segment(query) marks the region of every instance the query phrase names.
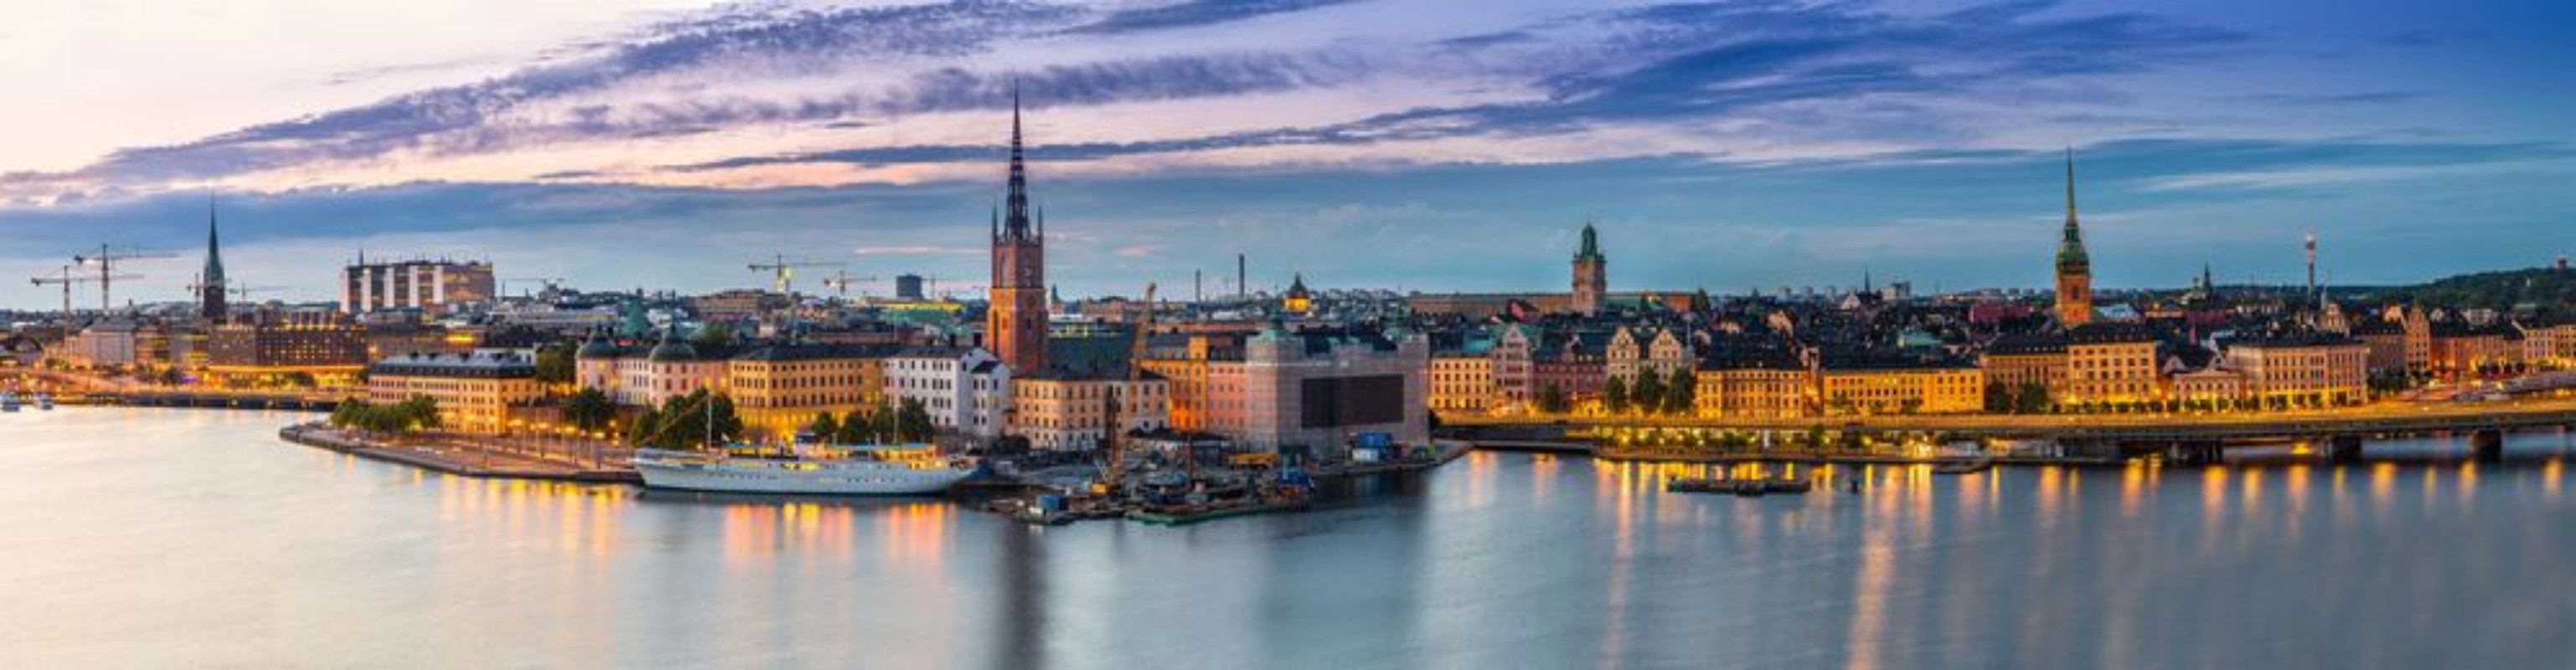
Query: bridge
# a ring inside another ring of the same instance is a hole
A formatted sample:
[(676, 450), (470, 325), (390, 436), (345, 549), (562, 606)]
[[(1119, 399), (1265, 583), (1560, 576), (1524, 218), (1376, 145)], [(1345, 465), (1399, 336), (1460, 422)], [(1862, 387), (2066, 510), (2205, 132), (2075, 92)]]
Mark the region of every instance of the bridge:
[(1627, 417), (1568, 415), (1443, 417), (1443, 425), (1476, 436), (1480, 444), (1541, 449), (1589, 451), (1578, 445), (1599, 429), (1651, 429), (1718, 430), (1793, 434), (1819, 430), (1868, 435), (1944, 433), (1966, 439), (2047, 440), (2106, 457), (2161, 453), (2181, 462), (2215, 462), (2228, 448), (2293, 441), (2320, 443), (2330, 459), (2357, 459), (2363, 440), (2429, 435), (2468, 435), (2474, 455), (2486, 459), (2500, 458), (2504, 432), (2576, 428), (2576, 398), (2507, 401), (2440, 403), (2383, 403), (2358, 408), (2276, 413), (2181, 413), (2102, 415), (1944, 415), (1775, 418), (1731, 417)]

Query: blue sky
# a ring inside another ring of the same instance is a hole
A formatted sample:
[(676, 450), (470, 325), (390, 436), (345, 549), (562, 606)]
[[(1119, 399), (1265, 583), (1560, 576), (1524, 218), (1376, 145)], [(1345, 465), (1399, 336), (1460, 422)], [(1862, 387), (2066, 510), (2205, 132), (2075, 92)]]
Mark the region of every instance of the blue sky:
[(1251, 254), (1255, 288), (1273, 288), (1302, 271), (1312, 284), (1438, 290), (1562, 290), (1575, 228), (1599, 224), (1615, 287), (1713, 290), (1856, 284), (1861, 273), (1945, 288), (2044, 285), (2061, 206), (2062, 149), (2074, 146), (2096, 271), (2104, 286), (2178, 286), (2207, 262), (2224, 281), (2290, 281), (2299, 275), (2299, 238), (2314, 231), (2336, 282), (2406, 282), (2463, 271), (2540, 265), (2576, 245), (2576, 149), (2569, 134), (2576, 10), (2550, 2), (2029, 2), (1648, 2), (1357, 0), (1153, 0), (1091, 4), (1024, 2), (772, 2), (702, 6), (668, 0), (443, 3), (434, 7), (327, 7), (256, 0), (133, 8), (110, 4), (23, 7), (0, 33), (0, 85), (18, 93), (0, 121), (0, 305), (40, 308), (60, 296), (21, 281), (103, 242), (176, 252), (119, 296), (176, 300), (196, 265), (209, 193), (220, 203), (232, 274), (293, 298), (324, 299), (336, 264), (356, 254), (490, 257), (509, 277), (565, 277), (584, 287), (701, 290), (761, 284), (743, 264), (776, 252), (843, 260), (855, 275), (934, 274), (958, 289), (982, 284), (984, 226), (999, 189), (1012, 88), (1026, 100), (1036, 197), (1049, 213), (1051, 275), (1068, 294), (1132, 293), (1149, 280), (1185, 295), (1194, 268), (1230, 277), (1233, 253)]

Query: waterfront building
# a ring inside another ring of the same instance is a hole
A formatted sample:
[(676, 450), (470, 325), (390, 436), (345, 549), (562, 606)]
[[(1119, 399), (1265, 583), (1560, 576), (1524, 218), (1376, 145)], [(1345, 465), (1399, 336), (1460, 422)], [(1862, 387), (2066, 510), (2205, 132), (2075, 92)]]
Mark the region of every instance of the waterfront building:
[(2326, 333), (2239, 339), (2223, 341), (2225, 367), (2242, 375), (2245, 395), (2290, 406), (2335, 406), (2367, 402), (2369, 346), (2348, 337)]
[(228, 319), (227, 282), (225, 270), (221, 260), (214, 207), (210, 201), (206, 255), (196, 288), (199, 294), (199, 316), (207, 324), (220, 324)]
[(1430, 359), (1430, 409), (1445, 414), (1484, 414), (1494, 397), (1494, 360), (1489, 351), (1462, 349), (1435, 352)]
[(2124, 324), (2092, 324), (2071, 329), (2066, 334), (2067, 361), (2062, 383), (2051, 389), (2059, 404), (2146, 402), (2163, 399), (2157, 340), (2142, 327)]
[(417, 395), (433, 398), (445, 429), (460, 432), (490, 434), (508, 432), (511, 408), (531, 404), (544, 394), (537, 379), (533, 351), (518, 349), (480, 349), (460, 354), (410, 354), (382, 359), (368, 367), (367, 398), (373, 404), (399, 403)]
[(2062, 327), (2071, 329), (2091, 322), (2093, 305), (2089, 258), (2082, 240), (2077, 213), (2072, 155), (2069, 150), (2066, 165), (2066, 216), (2055, 264), (2056, 314)]
[(979, 347), (941, 347), (908, 347), (884, 361), (884, 395), (891, 407), (909, 399), (920, 402), (937, 428), (976, 438), (998, 437), (1007, 426), (1012, 370), (992, 352)]
[(1290, 332), (1276, 322), (1244, 343), (1241, 401), (1245, 408), (1243, 428), (1233, 434), (1214, 430), (1255, 451), (1295, 451), (1332, 457), (1347, 456), (1348, 439), (1363, 433), (1386, 433), (1399, 444), (1418, 445), (1428, 443), (1428, 341), (1424, 336), (1397, 328), (1386, 332), (1324, 331)]
[(1240, 431), (1241, 335), (1197, 333), (1178, 337), (1177, 347), (1172, 345), (1170, 336), (1151, 338), (1147, 357), (1137, 362), (1148, 371), (1165, 379), (1167, 389), (1168, 421), (1177, 431), (1210, 432), (1222, 425)]
[(1607, 376), (1633, 383), (1640, 371), (1651, 371), (1661, 377), (1670, 378), (1675, 372), (1691, 370), (1696, 357), (1686, 335), (1675, 329), (1622, 326), (1612, 333), (1605, 350)]
[(602, 335), (596, 335), (576, 351), (576, 380), (579, 385), (599, 389), (617, 405), (657, 408), (671, 398), (687, 396), (701, 390), (723, 392), (728, 378), (725, 358), (721, 355), (703, 355), (698, 347), (677, 338), (674, 329), (665, 329), (658, 342), (648, 347), (624, 347), (613, 344)]
[(2516, 320), (2515, 325), (2524, 339), (2521, 359), (2529, 368), (2541, 370), (2563, 370), (2576, 368), (2576, 316), (2564, 314), (2543, 314)]
[(1695, 413), (1703, 417), (1787, 418), (1805, 415), (1815, 388), (1813, 376), (1804, 364), (1783, 352), (1727, 354), (1705, 358), (1698, 365), (1693, 380), (1696, 385), (1694, 397)]
[(2009, 393), (2017, 393), (2026, 388), (2054, 389), (2065, 385), (2069, 357), (2066, 338), (2053, 334), (2002, 335), (1986, 345), (1980, 355), (1980, 364), (1990, 385), (2000, 385)]
[(138, 363), (139, 325), (131, 318), (116, 316), (95, 322), (65, 340), (58, 358), (75, 367), (97, 369), (130, 367)]
[(1531, 362), (1531, 384), (1534, 401), (1543, 400), (1551, 389), (1562, 396), (1570, 408), (1600, 398), (1607, 382), (1608, 350), (1611, 332), (1590, 330), (1569, 332), (1545, 338)]
[(1048, 299), (1044, 273), (1044, 228), (1042, 212), (1033, 216), (1027, 192), (1019, 103), (1014, 93), (1005, 211), (995, 213), (991, 233), (991, 278), (984, 342), (1002, 363), (1015, 370), (1041, 370), (1047, 366)]
[(349, 316), (326, 309), (296, 309), (292, 310), (261, 310), (212, 328), (207, 337), (207, 380), (211, 385), (231, 387), (267, 386), (310, 381), (324, 387), (352, 384), (369, 363), (363, 331)]
[(883, 405), (885, 384), (884, 368), (887, 358), (898, 349), (888, 346), (817, 344), (772, 344), (752, 348), (726, 360), (723, 386), (728, 392), (748, 434), (783, 441), (790, 439), (819, 413), (831, 413), (837, 418), (863, 408), (873, 409)]
[(1597, 316), (1602, 310), (1607, 293), (1606, 270), (1606, 257), (1601, 254), (1598, 248), (1596, 232), (1592, 224), (1586, 223), (1580, 234), (1580, 246), (1572, 261), (1572, 281), (1571, 304), (1572, 311), (1582, 316)]
[(2433, 369), (2433, 328), (2429, 313), (2421, 307), (2408, 307), (2401, 310), (2398, 319), (2403, 325), (2405, 336), (2405, 349), (2406, 371), (2415, 374), (2430, 374)]
[(2432, 325), (2430, 339), (2429, 372), (2437, 378), (2452, 380), (2466, 380), (2504, 373), (2519, 364), (2522, 345), (2520, 333), (2503, 324), (2474, 325), (2447, 321)]
[(2248, 396), (2246, 376), (2238, 371), (2213, 366), (2206, 368), (2182, 372), (2172, 376), (2171, 383), (2174, 399), (2187, 403), (2218, 404), (2229, 403)]
[(340, 312), (353, 315), (392, 310), (413, 310), (428, 314), (446, 314), (461, 304), (489, 301), (495, 297), (495, 282), (492, 264), (483, 261), (413, 260), (369, 263), (361, 256), (359, 261), (343, 268), (341, 280)]
[(1499, 327), (1490, 350), (1493, 397), (1488, 405), (1491, 412), (1504, 414), (1534, 411), (1539, 394), (1535, 373), (1535, 363), (1544, 333), (1538, 327), (1522, 324), (1506, 324)]
[(2409, 371), (2408, 358), (2409, 337), (2406, 327), (2401, 323), (2372, 318), (2362, 318), (2351, 324), (2350, 335), (2361, 341), (2368, 350), (2367, 365), (2370, 372), (2378, 374), (2402, 374)]
[(1011, 409), (1008, 419), (1011, 433), (1029, 440), (1031, 448), (1053, 450), (1086, 450), (1105, 445), (1114, 425), (1120, 432), (1170, 429), (1170, 394), (1167, 380), (1149, 372), (1131, 383), (1124, 372), (1099, 369), (1075, 371), (1058, 365), (1029, 375), (1016, 376), (1010, 381)]
[(1966, 361), (1869, 358), (1850, 360), (1828, 360), (1817, 373), (1819, 397), (1824, 408), (1830, 413), (1884, 414), (1927, 414), (1975, 412), (1983, 410), (1985, 382), (1984, 372)]

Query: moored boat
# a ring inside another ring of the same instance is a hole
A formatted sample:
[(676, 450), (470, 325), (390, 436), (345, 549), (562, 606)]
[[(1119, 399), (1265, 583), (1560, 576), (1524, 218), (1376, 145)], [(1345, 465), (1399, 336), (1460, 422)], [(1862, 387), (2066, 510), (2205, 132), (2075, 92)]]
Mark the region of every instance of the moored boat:
[(632, 461), (647, 487), (711, 492), (804, 495), (864, 495), (877, 496), (936, 495), (979, 472), (973, 458), (945, 456), (929, 445), (873, 445), (857, 447), (810, 446), (799, 448), (757, 448), (737, 447), (708, 451), (639, 450)]

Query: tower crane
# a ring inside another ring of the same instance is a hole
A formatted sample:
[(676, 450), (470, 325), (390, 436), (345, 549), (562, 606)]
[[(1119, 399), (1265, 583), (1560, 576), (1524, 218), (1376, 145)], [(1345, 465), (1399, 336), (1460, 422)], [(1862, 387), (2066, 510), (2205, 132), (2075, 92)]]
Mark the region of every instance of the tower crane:
[(73, 259), (77, 266), (94, 266), (99, 270), (96, 280), (101, 286), (101, 313), (108, 311), (112, 303), (110, 293), (113, 280), (140, 278), (136, 276), (119, 276), (113, 270), (116, 264), (133, 260), (175, 258), (174, 254), (159, 252), (146, 252), (135, 249), (118, 250), (102, 243), (96, 255), (76, 255)]
[[(104, 281), (110, 277), (95, 277), (84, 274), (80, 275), (73, 274), (74, 266), (66, 265), (58, 269), (58, 276), (49, 277), (45, 276), (31, 277), (31, 284), (39, 286), (50, 284), (60, 284), (63, 292), (62, 305), (63, 314), (67, 320), (71, 314), (72, 289), (75, 284)], [(127, 274), (111, 276), (114, 279), (140, 279), (140, 275)]]
[[(1119, 398), (1110, 406), (1109, 446), (1107, 463), (1102, 475), (1101, 486), (1107, 494), (1115, 494), (1123, 465), (1126, 425), (1130, 407), (1137, 403), (1144, 369), (1142, 364), (1153, 325), (1156, 285), (1148, 281), (1144, 294), (1145, 311), (1138, 323), (1132, 339), (1126, 384), (1113, 397)], [(1185, 459), (1195, 459), (1195, 453), (1185, 455)]]
[(868, 282), (881, 281), (880, 277), (873, 276), (855, 277), (848, 276), (846, 272), (836, 270), (833, 277), (823, 279), (823, 284), (836, 290), (838, 297), (846, 300), (849, 288), (856, 282)]
[(749, 270), (757, 272), (764, 271), (774, 273), (773, 285), (775, 290), (792, 295), (792, 281), (795, 270), (800, 268), (843, 267), (844, 263), (838, 262), (803, 259), (790, 259), (781, 254), (775, 254), (771, 263), (753, 263), (748, 265)]

